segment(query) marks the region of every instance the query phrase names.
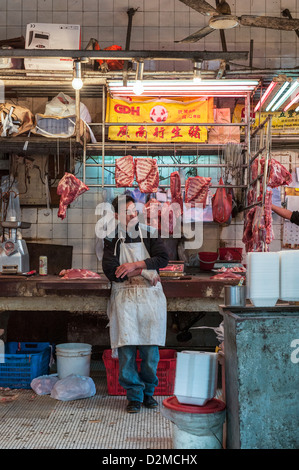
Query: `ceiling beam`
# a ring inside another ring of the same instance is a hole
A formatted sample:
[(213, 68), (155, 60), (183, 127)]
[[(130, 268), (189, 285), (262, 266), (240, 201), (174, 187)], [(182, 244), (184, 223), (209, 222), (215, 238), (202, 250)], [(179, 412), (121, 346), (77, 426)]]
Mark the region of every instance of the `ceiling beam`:
[(75, 60), (110, 60), (136, 60), (140, 59), (147, 60), (195, 60), (193, 61), (203, 60), (207, 61), (212, 60), (223, 60), (227, 61), (234, 60), (247, 60), (249, 52), (247, 51), (235, 51), (231, 52), (215, 51), (130, 51), (114, 51), (72, 50), (59, 50), (49, 49), (45, 50), (31, 49), (0, 49), (0, 57), (7, 58), (71, 58)]

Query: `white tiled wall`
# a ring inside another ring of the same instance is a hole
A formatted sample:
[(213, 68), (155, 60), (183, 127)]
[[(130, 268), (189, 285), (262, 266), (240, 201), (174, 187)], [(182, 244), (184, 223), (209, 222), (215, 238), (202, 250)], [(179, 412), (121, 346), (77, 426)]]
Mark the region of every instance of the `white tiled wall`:
[[(52, 23), (63, 23), (80, 24), (82, 28), (82, 47), (84, 48), (91, 37), (96, 38), (102, 48), (115, 44), (125, 47), (128, 21), (127, 8), (134, 8), (138, 9), (133, 18), (133, 24), (130, 49), (138, 50), (222, 50), (219, 31), (215, 31), (199, 42), (192, 44), (181, 44), (173, 41), (180, 40), (199, 29), (207, 24), (208, 19), (204, 16), (177, 0), (0, 0), (0, 39), (17, 37), (25, 34), (26, 24), (33, 22)], [(240, 26), (225, 32), (228, 51), (243, 50), (249, 51), (250, 39), (254, 39), (254, 55), (253, 66), (260, 68), (291, 68), (297, 65), (299, 54), (299, 42), (295, 33), (261, 28), (250, 28)], [(294, 18), (299, 17), (299, 0), (229, 0), (232, 12), (239, 16), (243, 14), (276, 16), (280, 16), (283, 9), (288, 8)], [(189, 69), (188, 61), (157, 61), (156, 69), (170, 70), (174, 67), (176, 70)], [(212, 6), (216, 2), (211, 1)]]

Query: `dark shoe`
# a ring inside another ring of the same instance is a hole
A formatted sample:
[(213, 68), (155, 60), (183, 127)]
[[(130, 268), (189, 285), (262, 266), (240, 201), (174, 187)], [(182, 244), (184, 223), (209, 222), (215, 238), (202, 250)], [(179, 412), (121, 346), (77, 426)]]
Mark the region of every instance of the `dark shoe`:
[(140, 411), (141, 407), (141, 403), (137, 401), (129, 401), (129, 402), (126, 409), (128, 413), (138, 413)]
[(158, 407), (158, 402), (151, 396), (145, 395), (144, 397), (143, 404), (145, 407), (150, 408), (154, 408)]

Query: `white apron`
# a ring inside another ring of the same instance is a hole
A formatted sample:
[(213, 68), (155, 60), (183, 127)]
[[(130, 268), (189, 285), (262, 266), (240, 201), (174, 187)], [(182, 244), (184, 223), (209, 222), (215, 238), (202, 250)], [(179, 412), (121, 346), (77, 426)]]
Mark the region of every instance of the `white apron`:
[[(111, 348), (114, 349), (127, 345), (153, 345), (164, 346), (166, 337), (167, 303), (160, 281), (156, 286), (152, 286), (148, 280), (141, 276), (135, 276), (123, 282), (112, 282), (111, 296), (108, 302), (107, 313), (109, 320)], [(150, 257), (141, 237), (141, 242), (133, 243), (125, 243), (124, 239), (120, 239), (120, 264), (128, 263), (145, 260)], [(117, 242), (115, 246), (114, 254), (116, 254)], [(147, 271), (148, 274), (153, 271)]]

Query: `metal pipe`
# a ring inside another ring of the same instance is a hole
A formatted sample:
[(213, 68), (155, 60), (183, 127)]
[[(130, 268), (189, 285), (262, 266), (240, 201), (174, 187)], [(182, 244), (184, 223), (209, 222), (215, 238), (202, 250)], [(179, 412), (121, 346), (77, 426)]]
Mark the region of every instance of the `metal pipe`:
[(86, 124), (84, 121), (84, 128), (83, 145), (83, 181), (85, 184), (86, 180), (86, 146)]
[(110, 127), (111, 126), (123, 126), (127, 127), (134, 126), (145, 126), (143, 127), (152, 126), (162, 126), (160, 127), (167, 126), (191, 126), (189, 127), (195, 126), (199, 126), (203, 127), (208, 126), (213, 127), (220, 126), (224, 127), (226, 126), (230, 127), (232, 126), (239, 127), (243, 127), (245, 123), (205, 123), (207, 122), (202, 123), (198, 122), (194, 123), (181, 123), (183, 122), (176, 123), (178, 122), (170, 123), (156, 123), (134, 122), (130, 123), (126, 122), (106, 122), (106, 126)]
[(261, 155), (261, 153), (263, 153), (265, 151), (266, 147), (264, 146), (258, 150), (250, 160), (250, 164), (252, 164), (257, 157)]
[(266, 140), (267, 153), (266, 154), (264, 168), (263, 190), (263, 205), (264, 207), (266, 194), (268, 179), (268, 171), (270, 155), (271, 139), (272, 116), (270, 116), (269, 119), (267, 131)]
[(90, 59), (95, 60), (136, 60), (140, 59), (147, 60), (191, 60), (195, 61), (202, 60), (223, 60), (228, 61), (236, 59), (239, 60), (247, 60), (249, 52), (245, 51), (224, 52), (218, 51), (146, 51), (142, 50), (136, 51), (123, 51), (101, 50), (97, 51), (91, 50), (72, 50), (50, 49), (40, 50), (42, 49), (0, 49), (0, 57), (9, 58), (54, 58), (71, 58), (74, 60), (86, 60)]
[(260, 124), (259, 125), (252, 133), (251, 136), (252, 139), (262, 127), (263, 128), (270, 119), (271, 117), (271, 115), (268, 115), (266, 119)]
[[(182, 163), (180, 164), (174, 163), (170, 164), (159, 164), (156, 166), (163, 168), (185, 167), (206, 168), (217, 168), (221, 167), (225, 168), (229, 166), (225, 164), (196, 164)], [(86, 163), (87, 168), (88, 167), (97, 167), (102, 166), (102, 163)], [(105, 165), (106, 168), (111, 167), (115, 168), (115, 164), (111, 163)], [(245, 165), (242, 165), (242, 168), (247, 168), (247, 165), (243, 164)]]
[(76, 141), (77, 143), (80, 142), (80, 90), (75, 90), (75, 100), (76, 118), (76, 127), (75, 125), (76, 131)]
[(239, 212), (242, 212), (250, 209), (254, 207), (258, 206), (262, 204), (262, 201), (261, 201), (254, 203), (241, 209)]
[[(232, 188), (230, 189), (237, 188), (244, 189), (248, 187), (245, 185), (233, 185), (225, 184), (223, 185), (212, 185), (208, 187), (211, 188)], [(118, 188), (116, 184), (105, 184), (104, 187), (114, 188)], [(88, 184), (89, 187), (102, 187), (102, 185), (94, 184)], [(159, 188), (168, 188), (170, 187), (170, 183), (169, 185), (159, 185)], [(185, 188), (185, 184), (180, 187)], [(136, 186), (130, 186), (133, 187), (138, 187), (138, 185), (134, 185)]]
[(260, 156), (263, 151), (264, 151), (265, 147), (263, 144), (264, 144), (264, 128), (261, 129), (260, 142), (260, 148), (261, 152), (258, 155), (258, 160), (257, 185), (256, 198), (260, 193), (260, 186), (261, 182), (260, 179), (261, 179), (263, 175), (261, 175), (261, 158)]
[(102, 187), (104, 187), (105, 164), (105, 119), (106, 119), (105, 115), (105, 111), (106, 95), (105, 96), (106, 90), (104, 84), (102, 87)]

